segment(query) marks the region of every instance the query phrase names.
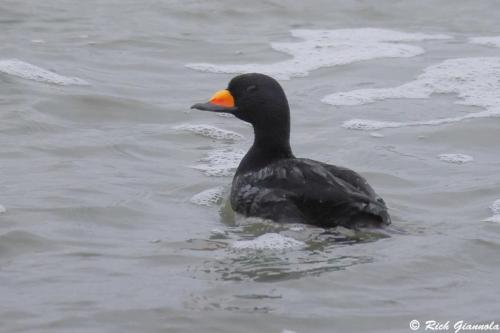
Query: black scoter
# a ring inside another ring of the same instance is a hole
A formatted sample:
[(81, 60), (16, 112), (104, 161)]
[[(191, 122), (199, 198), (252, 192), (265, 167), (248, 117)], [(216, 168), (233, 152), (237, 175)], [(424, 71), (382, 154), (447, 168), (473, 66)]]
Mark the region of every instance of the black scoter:
[(290, 145), (290, 115), (288, 101), (282, 88), (276, 80), (264, 74), (252, 73), (237, 76), (232, 79), (226, 89), (216, 92), (208, 102), (195, 104), (191, 107), (200, 110), (232, 114), (242, 120), (252, 124), (254, 131), (254, 143), (240, 163), (233, 179), (230, 200), (233, 210), (246, 216), (259, 217), (279, 222), (304, 223), (328, 228), (338, 226), (353, 228), (368, 226), (381, 226), (390, 224), (391, 220), (384, 200), (378, 196), (363, 177), (349, 169), (303, 158), (297, 158), (293, 155)]

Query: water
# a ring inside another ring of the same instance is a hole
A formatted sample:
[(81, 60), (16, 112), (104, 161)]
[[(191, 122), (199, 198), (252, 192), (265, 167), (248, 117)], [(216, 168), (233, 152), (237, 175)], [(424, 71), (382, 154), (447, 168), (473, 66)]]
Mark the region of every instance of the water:
[[(318, 1), (300, 3), (291, 1), (231, 2), (168, 1), (44, 2), (2, 0), (0, 4), (0, 263), (0, 332), (408, 332), (410, 319), (473, 322), (500, 321), (499, 290), (495, 277), (500, 274), (500, 189), (498, 146), (500, 85), (499, 4), (492, 1), (344, 2)], [(191, 104), (206, 100), (214, 91), (224, 88), (235, 71), (265, 71), (281, 79), (292, 108), (292, 145), (296, 155), (351, 167), (365, 175), (390, 206), (394, 226), (383, 233), (320, 229), (300, 225), (282, 226), (258, 220), (235, 217), (225, 201), (235, 167), (253, 139), (251, 128), (233, 118), (189, 110)]]

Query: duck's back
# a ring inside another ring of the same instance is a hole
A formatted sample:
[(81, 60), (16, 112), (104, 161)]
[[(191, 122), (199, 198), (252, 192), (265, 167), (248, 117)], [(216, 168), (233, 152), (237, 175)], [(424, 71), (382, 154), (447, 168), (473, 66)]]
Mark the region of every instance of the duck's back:
[(236, 175), (233, 181), (231, 196), (231, 204), (234, 210), (247, 216), (253, 216), (271, 219), (280, 222), (297, 222), (318, 225), (324, 227), (344, 226), (349, 227), (354, 227), (362, 225), (375, 225), (390, 224), (390, 220), (385, 203), (373, 190), (363, 177), (351, 170), (307, 159), (288, 158), (276, 161), (260, 169)]

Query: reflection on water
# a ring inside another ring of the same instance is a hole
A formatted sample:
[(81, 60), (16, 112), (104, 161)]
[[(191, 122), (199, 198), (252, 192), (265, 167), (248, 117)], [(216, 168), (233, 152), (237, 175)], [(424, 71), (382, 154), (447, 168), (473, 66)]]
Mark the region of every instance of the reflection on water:
[[(341, 227), (326, 230), (315, 226), (295, 224), (285, 225), (266, 220), (236, 216), (227, 203), (221, 205), (221, 220), (228, 226), (225, 230), (214, 230), (207, 240), (200, 239), (190, 240), (185, 243), (185, 248), (191, 250), (216, 251), (212, 259), (206, 260), (200, 268), (196, 269), (196, 276), (203, 279), (208, 278), (200, 275), (210, 274), (214, 279), (228, 281), (239, 281), (250, 280), (260, 282), (275, 282), (292, 279), (296, 279), (306, 276), (316, 276), (329, 272), (341, 270), (354, 265), (373, 262), (373, 258), (369, 256), (356, 256), (336, 255), (336, 248), (350, 246), (360, 246), (364, 243), (370, 242), (389, 237), (392, 231), (380, 229), (352, 230)], [(271, 245), (266, 241), (271, 237)]]
[(227, 281), (236, 281), (251, 280), (261, 282), (277, 282), (292, 279), (297, 279), (306, 276), (317, 276), (324, 273), (341, 270), (357, 264), (372, 262), (374, 260), (369, 257), (348, 257), (342, 256), (338, 257), (317, 253), (306, 254), (306, 253), (283, 254), (275, 255), (259, 251), (255, 253), (240, 255), (211, 263), (205, 268), (205, 272), (217, 275), (219, 279)]

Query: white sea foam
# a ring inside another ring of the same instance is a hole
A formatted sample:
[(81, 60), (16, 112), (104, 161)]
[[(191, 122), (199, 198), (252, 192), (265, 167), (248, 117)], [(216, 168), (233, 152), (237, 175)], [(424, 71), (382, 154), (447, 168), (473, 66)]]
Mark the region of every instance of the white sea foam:
[(496, 200), (490, 207), (491, 211), (496, 215), (500, 215), (500, 199)]
[(489, 222), (500, 223), (500, 214), (496, 215), (494, 215), (484, 220), (484, 221)]
[(224, 230), (216, 228), (215, 228), (211, 230), (210, 233), (215, 236), (223, 236), (227, 235), (227, 232)]
[(6, 211), (6, 208), (4, 206), (0, 205), (0, 214), (3, 213), (7, 212)]
[(224, 192), (224, 188), (223, 186), (220, 186), (212, 188), (203, 191), (193, 196), (190, 200), (190, 202), (198, 205), (205, 206), (210, 206), (217, 203), (222, 199)]
[(465, 154), (441, 154), (438, 156), (440, 160), (450, 163), (461, 164), (473, 161), (473, 157)]
[(68, 77), (57, 74), (53, 72), (17, 59), (8, 59), (6, 60), (0, 60), (0, 72), (29, 80), (60, 85), (89, 85), (89, 83), (82, 79), (75, 77)]
[(483, 58), (468, 58), (450, 59), (436, 65), (430, 66), (415, 80), (394, 88), (368, 89), (361, 89), (348, 92), (334, 93), (323, 98), (323, 102), (333, 105), (357, 105), (370, 103), (380, 100), (395, 98), (429, 98), (432, 93), (456, 93), (461, 100), (459, 104), (489, 107), (497, 105), (500, 100), (500, 93), (498, 93), (500, 74), (500, 57), (485, 57)]
[(469, 39), (470, 44), (471, 43), (489, 46), (496, 47), (500, 47), (500, 36), (490, 36), (488, 37), (474, 37)]
[(370, 133), (370, 136), (377, 138), (381, 138), (385, 137), (384, 135), (380, 133), (379, 133), (374, 132)]
[(239, 140), (243, 138), (242, 135), (233, 131), (221, 129), (214, 126), (201, 124), (196, 125), (192, 124), (183, 124), (174, 127), (173, 129), (186, 131), (194, 133), (203, 136), (218, 140)]
[(384, 29), (368, 28), (358, 29), (320, 30), (310, 30), (300, 29), (291, 31), (291, 35), (302, 41), (290, 42), (271, 43), (272, 49), (292, 55), (291, 59), (269, 64), (252, 64), (230, 65), (203, 63), (188, 64), (187, 67), (197, 70), (218, 73), (238, 73), (259, 72), (274, 76), (281, 79), (289, 79), (293, 77), (302, 77), (308, 75), (310, 71), (325, 67), (349, 64), (354, 62), (379, 58), (395, 57), (402, 58), (415, 56), (424, 53), (424, 49), (418, 46), (405, 44), (401, 42), (414, 42), (435, 39), (447, 39), (452, 37), (446, 35), (438, 34), (408, 33)]
[(368, 89), (363, 89), (332, 94), (323, 98), (323, 102), (333, 105), (357, 105), (370, 103), (380, 100), (395, 98), (428, 98), (434, 93), (456, 93), (459, 99), (458, 104), (483, 107), (486, 111), (474, 112), (460, 116), (418, 121), (404, 122), (381, 121), (362, 119), (352, 119), (343, 123), (343, 127), (351, 129), (374, 130), (385, 128), (403, 127), (408, 126), (438, 125), (477, 118), (500, 116), (500, 57), (484, 57), (482, 58), (468, 58), (450, 59), (436, 65), (430, 66), (415, 80), (394, 88)]
[(222, 149), (216, 149), (208, 153), (207, 156), (199, 160), (200, 164), (191, 167), (195, 169), (202, 171), (209, 176), (232, 176), (234, 173), (245, 153), (241, 150), (236, 150), (228, 148)]
[(497, 199), (490, 207), (491, 212), (492, 210), (493, 216), (490, 217), (484, 220), (484, 221), (500, 223), (500, 199)]
[(463, 116), (436, 119), (420, 121), (406, 122), (379, 121), (366, 119), (353, 119), (345, 121), (342, 125), (343, 128), (358, 130), (378, 130), (386, 128), (392, 128), (416, 126), (435, 126), (450, 123), (458, 122), (469, 119), (483, 118), (500, 116), (500, 108), (485, 111), (470, 113)]
[(305, 246), (305, 243), (290, 237), (283, 236), (277, 233), (266, 233), (252, 240), (248, 240), (236, 241), (231, 244), (232, 249), (240, 249), (263, 250), (282, 250), (292, 248), (301, 248)]
[(360, 119), (350, 119), (352, 120), (345, 121), (342, 125), (342, 127), (350, 129), (363, 130), (376, 130), (384, 128), (388, 128), (401, 127), (404, 123), (394, 122), (390, 122), (370, 120)]

